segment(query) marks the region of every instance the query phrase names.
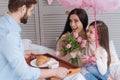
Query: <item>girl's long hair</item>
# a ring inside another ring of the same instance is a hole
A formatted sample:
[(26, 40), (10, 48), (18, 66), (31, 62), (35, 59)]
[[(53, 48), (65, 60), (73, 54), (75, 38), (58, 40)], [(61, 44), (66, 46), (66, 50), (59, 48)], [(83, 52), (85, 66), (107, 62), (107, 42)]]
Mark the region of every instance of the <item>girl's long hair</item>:
[[(96, 22), (97, 32), (98, 30), (97, 34), (98, 32), (98, 37), (99, 45), (103, 47), (107, 52), (108, 60), (107, 64), (108, 68), (111, 62), (111, 58), (109, 46), (109, 33), (107, 25), (102, 21), (97, 20)], [(93, 22), (88, 26), (94, 26), (95, 25), (95, 21)]]

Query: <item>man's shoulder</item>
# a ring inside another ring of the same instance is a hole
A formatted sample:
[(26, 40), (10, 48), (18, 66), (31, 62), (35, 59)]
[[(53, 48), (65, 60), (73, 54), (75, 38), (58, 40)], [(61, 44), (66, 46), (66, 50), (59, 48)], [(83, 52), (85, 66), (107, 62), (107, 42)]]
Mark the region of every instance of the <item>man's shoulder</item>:
[(9, 30), (6, 25), (4, 25), (0, 24), (0, 33), (8, 33), (9, 31)]
[(8, 27), (9, 25), (7, 19), (6, 20), (5, 16), (1, 16), (3, 17), (0, 17), (0, 34), (2, 32), (6, 32), (7, 31), (8, 33)]
[(2, 21), (0, 19), (0, 37), (2, 35), (6, 35), (9, 31), (9, 29), (8, 29), (6, 24), (1, 23)]
[(0, 27), (4, 27), (7, 26), (8, 23), (4, 16), (3, 16), (1, 17), (0, 18)]
[(5, 21), (5, 16), (4, 15), (0, 17), (0, 23), (4, 21)]

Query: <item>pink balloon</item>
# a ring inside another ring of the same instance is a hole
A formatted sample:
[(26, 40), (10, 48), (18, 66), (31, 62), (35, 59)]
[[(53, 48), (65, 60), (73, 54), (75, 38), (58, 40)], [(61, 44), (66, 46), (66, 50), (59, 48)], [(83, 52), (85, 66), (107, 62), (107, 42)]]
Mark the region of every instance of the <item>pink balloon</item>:
[[(116, 9), (120, 7), (120, 0), (84, 0), (87, 2), (83, 2), (88, 4), (92, 6), (88, 6), (90, 7), (93, 7), (95, 10), (95, 8), (100, 11), (103, 12), (108, 12)], [(84, 5), (87, 6), (89, 5)], [(88, 1), (89, 1), (89, 2), (88, 3)]]
[(81, 7), (82, 3), (83, 0), (58, 0), (59, 3), (63, 5), (68, 7), (79, 8)]
[(52, 0), (47, 0), (49, 5), (52, 5), (50, 4), (54, 1)]
[(95, 9), (100, 11), (103, 12), (108, 12), (116, 9), (120, 7), (120, 0), (58, 0), (58, 2), (65, 6), (69, 7), (78, 8), (82, 7), (82, 6)]

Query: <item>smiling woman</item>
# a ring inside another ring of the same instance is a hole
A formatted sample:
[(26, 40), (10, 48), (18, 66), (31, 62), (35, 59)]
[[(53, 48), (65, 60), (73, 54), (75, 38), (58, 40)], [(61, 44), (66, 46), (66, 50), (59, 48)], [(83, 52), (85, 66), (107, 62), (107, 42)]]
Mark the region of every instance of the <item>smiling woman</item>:
[[(57, 49), (58, 51), (63, 49), (63, 47), (67, 44), (65, 43), (66, 41), (65, 37), (70, 35), (72, 31), (73, 32), (79, 33), (78, 34), (78, 36), (80, 36), (84, 39), (86, 39), (86, 35), (85, 35), (87, 24), (88, 26), (88, 18), (87, 14), (84, 9), (76, 8), (72, 10), (69, 14), (67, 19), (66, 24), (63, 31), (58, 40), (57, 45)], [(73, 59), (73, 54), (75, 57), (78, 51), (73, 52), (69, 53), (71, 54), (61, 53), (60, 54), (58, 57), (60, 57), (60, 58), (69, 62), (72, 57)]]

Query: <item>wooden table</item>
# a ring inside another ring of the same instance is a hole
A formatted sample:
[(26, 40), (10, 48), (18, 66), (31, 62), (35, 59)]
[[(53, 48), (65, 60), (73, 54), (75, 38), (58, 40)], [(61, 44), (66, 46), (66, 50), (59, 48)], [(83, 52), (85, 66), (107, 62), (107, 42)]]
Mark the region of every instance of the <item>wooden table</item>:
[[(30, 61), (36, 58), (36, 56), (44, 55), (55, 59), (58, 61), (59, 61), (59, 65), (60, 67), (64, 67), (68, 69), (78, 69), (78, 67), (67, 62), (59, 58), (52, 55), (45, 53), (47, 54), (32, 54), (31, 57), (27, 58), (26, 60), (29, 65), (32, 66), (30, 63)], [(54, 80), (53, 78), (47, 78), (47, 80)], [(55, 80), (59, 80), (60, 79), (55, 79)], [(46, 66), (46, 68), (47, 68), (47, 67)], [(41, 68), (40, 67), (40, 69), (41, 69)], [(44, 67), (44, 69), (45, 69), (45, 68)]]

